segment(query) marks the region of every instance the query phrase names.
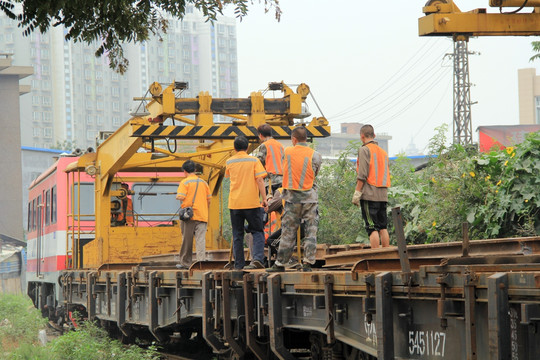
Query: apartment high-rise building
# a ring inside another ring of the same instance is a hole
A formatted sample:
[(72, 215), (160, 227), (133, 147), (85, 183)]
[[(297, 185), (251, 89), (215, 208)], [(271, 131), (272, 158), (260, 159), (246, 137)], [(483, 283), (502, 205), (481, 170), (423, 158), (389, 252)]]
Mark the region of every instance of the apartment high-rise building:
[(0, 52), (12, 53), (14, 65), (32, 65), (35, 73), (29, 80), (32, 90), (29, 96), (21, 98), (21, 141), (23, 146), (50, 148), (66, 142), (80, 148), (95, 147), (98, 131), (113, 131), (130, 118), (129, 112), (137, 106), (132, 97), (142, 97), (152, 82), (156, 81), (167, 85), (174, 81), (184, 81), (189, 83), (189, 88), (182, 93), (186, 97), (194, 97), (201, 91), (208, 91), (213, 97), (238, 97), (236, 22), (235, 18), (221, 17), (213, 23), (207, 22), (203, 15), (192, 6), (188, 6), (184, 19), (169, 19), (168, 33), (159, 38), (155, 36), (142, 44), (124, 44), (124, 52), (130, 63), (126, 74), (120, 75), (110, 70), (107, 57), (96, 58), (94, 54), (98, 47), (98, 43), (88, 45), (83, 43), (63, 40), (66, 30), (60, 27), (54, 27), (44, 35), (34, 31), (29, 37), (24, 37), (16, 22), (0, 15)]

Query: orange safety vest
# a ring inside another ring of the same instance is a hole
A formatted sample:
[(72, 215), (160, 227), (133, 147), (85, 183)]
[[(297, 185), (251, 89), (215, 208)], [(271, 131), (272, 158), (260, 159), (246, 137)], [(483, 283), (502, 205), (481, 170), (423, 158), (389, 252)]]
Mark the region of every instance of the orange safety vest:
[(312, 189), (315, 175), (312, 166), (312, 158), (315, 151), (307, 146), (297, 145), (286, 149), (285, 150), (284, 170), (283, 179), (283, 188), (293, 190), (306, 191)]
[[(389, 160), (387, 153), (383, 149), (377, 145), (373, 143), (369, 143), (365, 145), (369, 148), (370, 152), (370, 160), (369, 171), (367, 181), (368, 184), (378, 187), (383, 187), (387, 188), (390, 187), (390, 183)], [(357, 170), (358, 168), (358, 160), (357, 162)]]
[[(133, 204), (131, 199), (130, 198), (126, 198), (126, 207), (124, 208), (122, 210), (118, 215), (117, 221), (121, 221), (124, 220), (124, 215), (126, 219), (126, 224), (132, 225), (134, 223), (134, 219)], [(124, 202), (123, 200), (122, 203), (123, 208), (124, 206)]]
[(284, 149), (283, 145), (276, 140), (272, 138), (264, 142), (264, 144), (267, 150), (265, 162), (265, 166), (267, 173), (270, 173), (279, 175), (283, 175), (283, 163)]
[(268, 221), (265, 225), (264, 233), (265, 235), (265, 240), (267, 240), (269, 236), (279, 228), (278, 225), (278, 216), (276, 212), (272, 212), (269, 217)]

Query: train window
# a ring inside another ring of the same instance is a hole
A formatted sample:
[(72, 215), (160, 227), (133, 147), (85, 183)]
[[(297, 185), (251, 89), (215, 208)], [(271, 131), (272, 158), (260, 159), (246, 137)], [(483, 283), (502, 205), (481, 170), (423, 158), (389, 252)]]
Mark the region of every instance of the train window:
[(51, 190), (51, 223), (54, 224), (57, 222), (57, 195), (56, 186), (52, 186), (54, 187)]
[[(80, 186), (80, 221), (94, 221), (94, 183), (81, 183)], [(73, 214), (77, 214), (79, 209), (78, 208), (78, 192), (79, 186), (76, 185), (74, 188), (74, 205)], [(77, 216), (75, 216), (74, 220), (77, 220)]]
[(179, 184), (159, 184), (137, 183), (132, 186), (132, 190), (136, 193), (132, 197), (134, 213), (137, 215), (139, 225), (147, 224), (151, 222), (161, 222), (165, 221), (169, 222), (177, 218), (177, 214), (179, 209), (179, 202), (176, 198), (176, 192)]
[(51, 205), (50, 190), (47, 190), (45, 194), (45, 216), (44, 214), (45, 221), (45, 225), (49, 225), (50, 223), (50, 213)]
[(36, 202), (36, 209), (37, 217), (36, 226), (38, 227), (38, 231), (40, 231), (42, 230), (43, 222), (43, 210), (42, 197), (43, 196), (39, 195)]
[(36, 222), (37, 217), (36, 206), (36, 199), (33, 199), (32, 204), (32, 230), (36, 230), (37, 225)]
[(31, 202), (28, 202), (28, 206), (27, 223), (27, 230), (30, 231), (31, 231), (31, 221), (32, 209)]

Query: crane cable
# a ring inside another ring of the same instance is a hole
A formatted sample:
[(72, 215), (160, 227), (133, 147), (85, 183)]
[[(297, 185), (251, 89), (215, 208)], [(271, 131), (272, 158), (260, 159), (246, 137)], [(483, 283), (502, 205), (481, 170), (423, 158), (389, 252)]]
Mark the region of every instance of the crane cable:
[(517, 9), (513, 11), (509, 12), (504, 12), (502, 11), (502, 7), (499, 8), (500, 13), (503, 14), (514, 14), (520, 11), (525, 7), (528, 2), (528, 0), (524, 0), (524, 3)]

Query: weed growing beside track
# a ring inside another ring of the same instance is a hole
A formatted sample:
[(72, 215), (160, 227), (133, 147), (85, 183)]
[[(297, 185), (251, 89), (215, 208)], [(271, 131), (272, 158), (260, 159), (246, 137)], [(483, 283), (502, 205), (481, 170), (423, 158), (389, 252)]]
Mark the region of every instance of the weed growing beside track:
[(31, 300), (23, 295), (0, 294), (0, 360), (24, 360), (28, 359), (37, 360), (61, 359), (70, 360), (107, 360), (111, 359), (128, 360), (149, 360), (160, 359), (160, 355), (153, 346), (145, 350), (135, 345), (127, 346), (108, 337), (106, 332), (91, 322), (83, 322), (80, 328), (74, 331), (70, 331), (50, 342), (45, 346), (41, 345), (38, 339), (38, 332), (46, 328), (47, 321), (33, 305)]

